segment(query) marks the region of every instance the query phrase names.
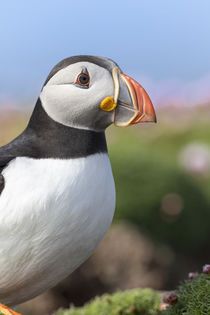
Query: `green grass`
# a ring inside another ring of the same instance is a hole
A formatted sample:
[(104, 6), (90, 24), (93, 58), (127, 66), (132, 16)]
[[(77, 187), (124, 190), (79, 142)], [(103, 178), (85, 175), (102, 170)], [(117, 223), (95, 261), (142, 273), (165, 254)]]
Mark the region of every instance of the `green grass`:
[(130, 314), (137, 315), (156, 315), (160, 313), (160, 307), (161, 299), (159, 294), (149, 289), (139, 290), (141, 289), (135, 289), (128, 291), (122, 292), (118, 292), (112, 295), (108, 294), (103, 295), (102, 297), (98, 297), (89, 303), (86, 304), (82, 307), (72, 307), (68, 310), (59, 310), (56, 315), (114, 315), (126, 315)]
[(161, 298), (159, 293), (149, 289), (135, 289), (122, 292), (118, 292), (112, 295), (110, 294), (106, 294), (101, 297), (97, 297), (82, 307), (71, 307), (67, 310), (58, 310), (55, 315), (118, 315), (126, 315), (130, 314), (137, 315), (210, 315), (210, 274), (197, 274), (193, 280), (187, 280), (179, 286), (179, 289), (175, 292), (178, 298), (176, 302), (170, 305), (163, 311), (160, 310), (161, 306)]
[(176, 292), (178, 297), (178, 301), (176, 304), (169, 306), (163, 315), (209, 315), (210, 313), (210, 274), (201, 274), (196, 276), (193, 280), (188, 280), (183, 283)]

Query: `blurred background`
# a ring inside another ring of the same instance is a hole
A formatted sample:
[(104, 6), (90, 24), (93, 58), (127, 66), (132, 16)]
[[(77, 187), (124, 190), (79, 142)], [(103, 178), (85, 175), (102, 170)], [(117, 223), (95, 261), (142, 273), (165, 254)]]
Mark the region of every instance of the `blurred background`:
[(99, 1), (94, 0), (84, 1), (58, 0), (14, 1), (8, 0), (0, 3), (0, 144), (4, 144), (19, 134), (26, 125), (43, 83), (51, 68), (60, 60), (71, 55), (89, 54), (109, 57), (118, 63), (125, 73), (133, 77), (142, 84), (150, 96), (156, 109), (158, 120), (158, 124), (142, 125), (125, 129), (110, 127), (107, 133), (109, 152), (117, 189), (117, 207), (113, 225), (94, 255), (73, 274), (55, 288), (35, 299), (20, 306), (19, 310), (26, 314), (50, 314), (60, 306), (68, 307), (71, 303), (81, 305), (96, 295), (117, 290), (138, 287), (149, 287), (161, 290), (172, 289), (192, 271), (200, 270), (202, 265), (210, 261), (209, 245), (210, 241), (210, 149), (210, 24), (209, 20), (210, 2), (194, 0), (176, 1), (161, 0)]

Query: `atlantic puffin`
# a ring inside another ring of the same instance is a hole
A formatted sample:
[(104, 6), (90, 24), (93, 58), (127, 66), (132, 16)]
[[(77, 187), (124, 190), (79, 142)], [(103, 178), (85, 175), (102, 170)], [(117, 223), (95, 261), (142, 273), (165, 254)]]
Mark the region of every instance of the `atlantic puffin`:
[[(80, 55), (67, 58), (58, 63), (49, 74), (44, 84), (26, 129), (14, 140), (0, 148), (0, 301), (9, 306), (17, 305), (38, 295), (55, 285), (70, 274), (90, 256), (103, 238), (111, 224), (115, 208), (115, 187), (106, 145), (105, 129), (112, 124), (119, 126), (125, 126), (145, 122), (156, 122), (156, 117), (153, 105), (146, 91), (135, 80), (124, 74), (115, 62), (107, 58), (85, 55)], [(18, 314), (11, 309), (1, 304), (0, 311), (4, 314)]]

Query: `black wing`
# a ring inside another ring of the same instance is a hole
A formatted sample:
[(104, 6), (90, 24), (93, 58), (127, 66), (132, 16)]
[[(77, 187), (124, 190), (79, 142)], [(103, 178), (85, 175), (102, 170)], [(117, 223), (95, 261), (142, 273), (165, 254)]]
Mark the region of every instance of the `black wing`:
[(0, 156), (0, 172), (1, 174), (3, 170), (14, 157), (12, 156)]
[(0, 147), (0, 195), (3, 190), (5, 185), (5, 180), (3, 175), (2, 172), (8, 165), (11, 161), (17, 157), (24, 156), (33, 156), (32, 152), (30, 152), (30, 148), (33, 148), (33, 138), (34, 138), (32, 134), (26, 135), (26, 134), (25, 130), (22, 134), (6, 145)]
[(12, 156), (4, 156), (0, 157), (0, 195), (3, 190), (5, 185), (4, 175), (3, 177), (2, 173), (3, 170), (13, 158)]
[(0, 157), (0, 195), (3, 190), (5, 185), (4, 175), (3, 177), (2, 173), (3, 170), (13, 158), (12, 156), (4, 156)]

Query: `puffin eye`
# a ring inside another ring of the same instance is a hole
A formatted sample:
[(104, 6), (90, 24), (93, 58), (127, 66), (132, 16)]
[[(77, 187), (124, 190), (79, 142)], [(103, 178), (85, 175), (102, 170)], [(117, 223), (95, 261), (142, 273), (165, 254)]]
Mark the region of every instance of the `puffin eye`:
[(84, 87), (88, 87), (90, 82), (90, 78), (88, 73), (81, 72), (78, 76), (76, 82), (77, 84)]

